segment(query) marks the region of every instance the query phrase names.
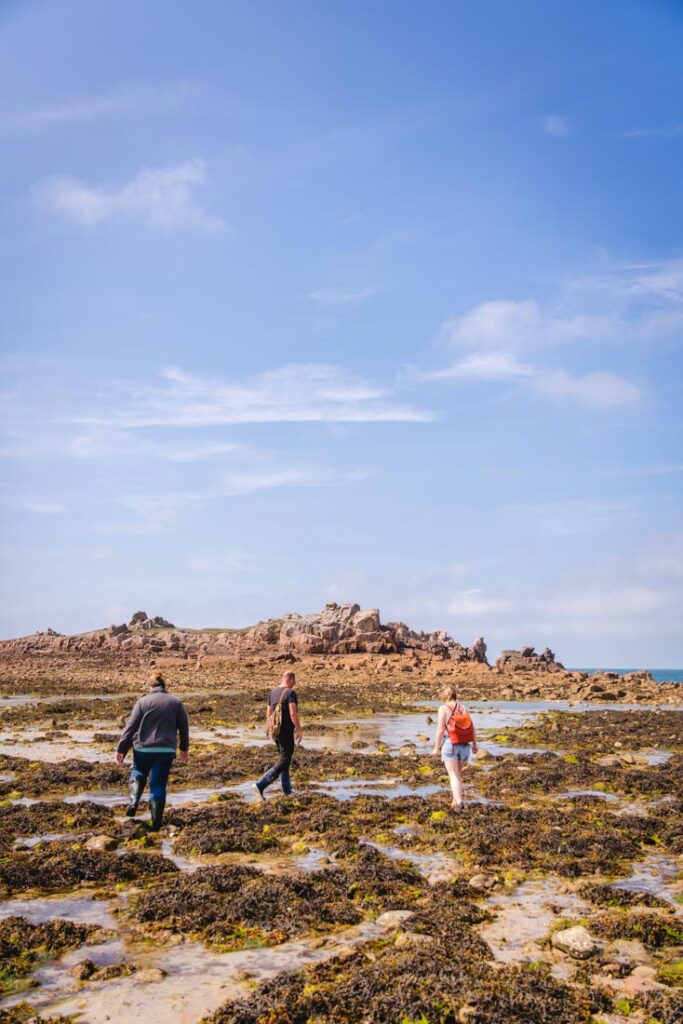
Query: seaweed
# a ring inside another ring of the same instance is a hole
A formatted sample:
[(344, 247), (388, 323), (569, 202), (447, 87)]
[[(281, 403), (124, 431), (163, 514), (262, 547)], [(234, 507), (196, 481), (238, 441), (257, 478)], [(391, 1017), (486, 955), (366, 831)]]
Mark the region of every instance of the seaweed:
[(129, 882), (134, 880), (177, 872), (176, 864), (161, 855), (125, 850), (119, 854), (108, 852), (97, 852), (77, 847), (66, 847), (58, 842), (38, 847), (29, 852), (15, 852), (0, 860), (0, 891), (7, 895), (24, 891), (35, 890), (46, 892), (65, 891), (85, 882), (112, 883)]
[(92, 927), (66, 920), (55, 920), (32, 925), (25, 917), (14, 916), (3, 919), (0, 923), (0, 994), (6, 994), (20, 985), (41, 961), (65, 951), (82, 945), (96, 929)]
[(531, 971), (513, 968), (494, 970), (451, 938), (446, 944), (436, 940), (427, 945), (389, 946), (379, 950), (362, 945), (354, 953), (308, 969), (293, 978), (285, 973), (260, 986), (250, 996), (230, 1002), (206, 1020), (205, 1024), (301, 1024), (314, 1021), (329, 1024), (355, 1024), (361, 1020), (370, 1024), (449, 1024), (466, 1021), (476, 1024), (510, 1024), (515, 1021), (527, 1024), (585, 1024), (590, 1018), (591, 1000), (551, 977), (547, 970)]

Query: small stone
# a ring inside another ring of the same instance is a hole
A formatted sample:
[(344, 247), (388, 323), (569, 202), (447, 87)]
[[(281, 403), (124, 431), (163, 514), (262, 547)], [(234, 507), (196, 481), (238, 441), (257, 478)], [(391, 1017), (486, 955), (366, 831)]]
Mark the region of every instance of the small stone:
[[(491, 882), (490, 877), (482, 873), (483, 874), (476, 874), (469, 879), (468, 886), (472, 889), (480, 891), (484, 891), (491, 887)], [(493, 884), (495, 884), (495, 880), (493, 880)]]
[(414, 912), (409, 910), (393, 910), (382, 913), (377, 919), (376, 923), (380, 928), (387, 929), (398, 927), (405, 921), (414, 916)]
[(630, 975), (622, 981), (622, 990), (625, 995), (631, 997), (653, 990), (665, 988), (666, 987), (656, 980), (657, 972), (655, 968), (645, 965), (640, 965), (634, 969)]
[(100, 852), (110, 851), (116, 849), (118, 845), (118, 841), (113, 837), (105, 835), (97, 835), (89, 838), (85, 844), (85, 848), (91, 851)]
[(140, 971), (138, 971), (136, 975), (136, 980), (145, 983), (153, 983), (160, 982), (163, 978), (167, 976), (167, 972), (161, 968), (153, 967)]
[(472, 1024), (472, 1022), (476, 1020), (477, 1014), (477, 1010), (475, 1006), (471, 1004), (465, 1004), (458, 1012), (458, 1018), (459, 1024)]
[(600, 951), (601, 945), (590, 934), (584, 926), (579, 925), (569, 928), (554, 932), (551, 938), (552, 945), (561, 951), (577, 959), (587, 959)]
[(393, 944), (399, 948), (411, 947), (416, 948), (422, 948), (433, 945), (435, 940), (432, 936), (411, 932), (399, 931)]
[(79, 981), (87, 981), (97, 970), (97, 965), (91, 960), (87, 959), (78, 963), (72, 968), (70, 969), (69, 973)]

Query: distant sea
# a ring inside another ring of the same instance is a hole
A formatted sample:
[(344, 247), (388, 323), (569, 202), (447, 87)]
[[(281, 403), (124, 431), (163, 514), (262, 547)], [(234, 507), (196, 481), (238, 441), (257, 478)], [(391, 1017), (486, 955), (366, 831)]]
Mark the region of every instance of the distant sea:
[(613, 672), (619, 675), (625, 675), (637, 671), (649, 671), (653, 677), (657, 682), (672, 682), (683, 683), (683, 669), (645, 669), (623, 668), (572, 668), (571, 671), (591, 673), (599, 671)]

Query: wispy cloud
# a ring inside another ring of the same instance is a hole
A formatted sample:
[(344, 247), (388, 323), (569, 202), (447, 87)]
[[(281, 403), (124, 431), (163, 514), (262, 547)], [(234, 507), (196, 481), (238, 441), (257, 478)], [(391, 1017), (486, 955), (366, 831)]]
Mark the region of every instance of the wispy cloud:
[(66, 511), (66, 505), (60, 502), (48, 500), (22, 499), (18, 499), (17, 504), (21, 509), (40, 515), (60, 515)]
[(345, 487), (359, 482), (371, 475), (368, 471), (356, 470), (351, 471), (335, 470), (320, 464), (289, 461), (274, 453), (252, 451), (250, 458), (239, 461), (225, 469), (207, 485), (193, 490), (165, 488), (162, 493), (141, 491), (119, 495), (114, 502), (123, 513), (112, 519), (105, 519), (94, 526), (94, 532), (143, 534), (163, 531), (180, 517), (211, 504), (264, 491), (293, 488)]
[(0, 118), (0, 130), (16, 130), (34, 132), (65, 124), (83, 124), (123, 115), (158, 115), (166, 112), (175, 114), (184, 103), (200, 94), (202, 87), (200, 83), (191, 81), (173, 81), (164, 83), (133, 83), (123, 84), (108, 91), (94, 94), (68, 97), (58, 101), (17, 111)]
[(121, 216), (141, 219), (151, 228), (168, 230), (186, 228), (212, 232), (224, 231), (228, 227), (222, 218), (207, 211), (202, 204), (199, 194), (207, 182), (207, 167), (202, 159), (193, 159), (177, 165), (159, 168), (143, 168), (130, 182), (117, 186), (110, 185), (90, 186), (76, 178), (61, 175), (48, 180), (36, 188), (36, 197), (41, 204), (86, 227), (92, 227)]
[[(376, 385), (330, 364), (291, 364), (242, 381), (231, 381), (216, 377), (203, 377), (189, 374), (178, 368), (169, 368), (162, 373), (162, 384), (121, 386), (119, 400), (106, 421), (111, 426), (128, 429), (161, 426), (186, 427), (207, 427), (245, 423), (425, 422), (435, 418), (431, 411), (402, 402), (391, 389)], [(83, 414), (80, 422), (96, 425), (105, 422), (98, 414)]]
[(482, 351), (468, 356), (444, 369), (418, 373), (419, 378), (423, 380), (444, 381), (501, 381), (532, 376), (535, 372), (531, 367), (521, 362), (511, 353), (498, 351)]
[(683, 134), (683, 124), (677, 123), (669, 125), (640, 128), (618, 131), (611, 133), (613, 137), (625, 139), (656, 138), (667, 140), (680, 138)]
[(568, 497), (560, 499), (540, 501), (511, 506), (507, 511), (511, 516), (525, 520), (532, 520), (536, 528), (546, 535), (569, 537), (598, 533), (614, 528), (615, 524), (636, 517), (637, 511), (631, 503), (605, 498), (577, 498)]
[[(351, 487), (372, 475), (374, 469), (355, 457), (351, 465), (329, 464), (291, 446), (276, 451), (225, 437), (226, 428), (251, 424), (415, 423), (433, 419), (432, 412), (401, 401), (394, 388), (377, 385), (335, 366), (296, 364), (240, 380), (195, 376), (171, 367), (153, 381), (121, 381), (102, 386), (91, 394), (67, 393), (51, 388), (47, 395), (35, 388), (10, 392), (0, 401), (0, 457), (53, 466), (61, 461), (78, 462), (83, 479), (92, 478), (104, 498), (89, 519), (95, 532), (144, 533), (164, 530), (179, 517), (205, 505), (267, 490), (309, 487)], [(31, 511), (58, 512), (57, 503), (34, 503)]]
[(566, 117), (556, 114), (551, 114), (541, 118), (541, 127), (547, 134), (555, 138), (564, 138), (572, 134), (572, 125)]
[(637, 404), (642, 398), (641, 389), (632, 382), (618, 375), (607, 372), (595, 372), (582, 375), (575, 375), (565, 370), (556, 370), (535, 374), (534, 386), (541, 394), (553, 399), (572, 402), (601, 411), (610, 411), (616, 408)]

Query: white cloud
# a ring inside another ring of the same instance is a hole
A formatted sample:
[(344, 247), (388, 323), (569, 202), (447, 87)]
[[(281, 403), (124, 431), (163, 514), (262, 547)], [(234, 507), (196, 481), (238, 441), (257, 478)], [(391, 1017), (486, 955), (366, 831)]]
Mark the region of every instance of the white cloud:
[(125, 84), (106, 92), (87, 96), (70, 97), (57, 102), (23, 110), (5, 117), (0, 123), (2, 128), (26, 131), (38, 131), (58, 125), (89, 123), (120, 115), (158, 114), (163, 112), (176, 113), (180, 104), (197, 95), (201, 89), (200, 83), (188, 81), (178, 81), (156, 84), (135, 83)]
[(590, 293), (612, 303), (616, 300), (623, 302), (646, 302), (643, 311), (683, 302), (683, 259), (677, 258), (656, 261), (634, 262), (614, 262), (607, 259), (594, 272), (572, 278), (568, 283), (569, 293)]
[(488, 381), (507, 380), (517, 378), (525, 378), (533, 375), (534, 371), (531, 367), (518, 361), (515, 356), (510, 353), (501, 351), (483, 351), (471, 355), (444, 369), (423, 373), (418, 375), (421, 379), (439, 381)]
[(224, 231), (226, 227), (225, 220), (206, 211), (196, 195), (207, 182), (206, 163), (199, 159), (193, 159), (174, 166), (158, 168), (143, 168), (129, 183), (119, 186), (90, 186), (75, 178), (60, 176), (50, 179), (37, 188), (36, 194), (40, 203), (88, 228), (120, 216), (138, 217), (154, 229), (192, 228), (210, 232)]
[(551, 399), (576, 403), (600, 411), (610, 411), (616, 408), (637, 404), (642, 398), (641, 391), (635, 384), (616, 374), (605, 372), (595, 372), (580, 376), (564, 370), (557, 370), (536, 375), (533, 385), (538, 392)]
[(551, 114), (542, 118), (541, 125), (545, 132), (555, 138), (564, 138), (568, 136), (572, 133), (572, 128), (570, 123), (567, 118), (556, 114)]
[(241, 382), (189, 374), (175, 367), (163, 371), (163, 385), (135, 385), (122, 394), (117, 405), (103, 421), (99, 415), (82, 414), (77, 421), (128, 429), (159, 426), (184, 427), (206, 427), (247, 423), (364, 422), (424, 422), (434, 419), (432, 412), (400, 402), (390, 390), (374, 385), (335, 366), (323, 364), (291, 364)]
[(535, 299), (527, 299), (518, 301), (496, 300), (479, 304), (462, 316), (449, 319), (441, 328), (438, 340), (451, 346), (476, 349), (517, 350), (555, 346), (581, 341), (597, 341), (613, 337), (618, 325), (613, 315), (580, 312), (564, 309), (544, 310)]

